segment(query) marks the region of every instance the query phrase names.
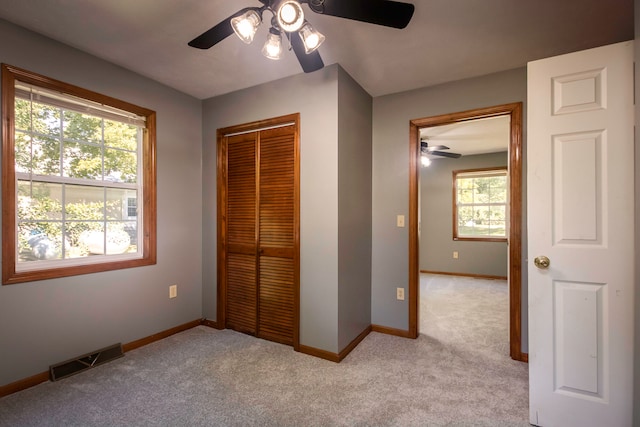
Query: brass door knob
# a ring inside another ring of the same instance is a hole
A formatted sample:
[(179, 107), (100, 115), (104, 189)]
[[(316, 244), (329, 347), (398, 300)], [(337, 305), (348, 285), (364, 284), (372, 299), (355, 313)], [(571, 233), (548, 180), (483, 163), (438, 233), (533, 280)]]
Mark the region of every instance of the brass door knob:
[(550, 261), (548, 257), (544, 256), (539, 256), (534, 259), (534, 263), (537, 268), (544, 269), (548, 268), (550, 264)]

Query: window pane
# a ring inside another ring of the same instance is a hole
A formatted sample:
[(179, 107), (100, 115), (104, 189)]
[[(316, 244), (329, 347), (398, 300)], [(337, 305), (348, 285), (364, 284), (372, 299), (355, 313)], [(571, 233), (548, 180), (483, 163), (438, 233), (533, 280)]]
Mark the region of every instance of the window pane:
[(15, 168), (16, 172), (31, 173), (31, 137), (23, 132), (16, 131), (15, 136)]
[(39, 134), (56, 138), (60, 138), (60, 110), (59, 108), (33, 102), (32, 119), (33, 132)]
[(105, 145), (115, 148), (118, 148), (130, 151), (137, 151), (138, 135), (138, 127), (124, 123), (106, 120), (104, 122), (105, 129), (104, 130), (104, 137)]
[(75, 185), (65, 185), (65, 202), (66, 218), (69, 220), (91, 220), (104, 221), (105, 216), (104, 209), (104, 189), (99, 187), (95, 187)]
[(477, 205), (475, 206), (474, 207), (473, 218), (475, 225), (481, 225), (486, 224), (490, 216), (489, 213), (489, 207), (487, 206), (481, 205)]
[(457, 187), (460, 189), (473, 189), (474, 185), (473, 178), (458, 178), (457, 183)]
[(60, 145), (58, 140), (53, 138), (40, 136), (35, 136), (32, 140), (32, 147), (33, 159), (32, 163), (33, 173), (37, 175), (49, 175), (60, 176)]
[(30, 102), (26, 100), (20, 99), (15, 99), (15, 130), (20, 130), (31, 131), (31, 111)]
[(458, 203), (466, 204), (470, 204), (473, 203), (473, 191), (468, 189), (458, 189)]
[(89, 256), (91, 253), (88, 245), (89, 241), (93, 242), (90, 236), (94, 236), (97, 240), (98, 247), (102, 247), (102, 243), (104, 226), (104, 222), (100, 221), (67, 221), (65, 224), (65, 229), (67, 238), (69, 245), (69, 249), (65, 253), (65, 258), (76, 258)]
[(128, 222), (109, 222), (107, 225), (107, 254), (118, 254), (128, 252), (130, 251), (131, 242), (131, 238), (126, 229)]
[(464, 206), (459, 208), (458, 213), (458, 224), (464, 226), (474, 225), (473, 224), (469, 224), (473, 219), (473, 208), (470, 206)]
[(133, 221), (124, 222), (124, 229), (128, 234), (130, 238), (130, 243), (129, 252), (136, 252), (138, 249), (138, 226), (137, 222)]
[(474, 203), (488, 203), (489, 201), (489, 190), (488, 186), (482, 185), (482, 181), (478, 181), (479, 184), (474, 193)]
[(64, 147), (63, 175), (66, 177), (91, 179), (96, 180), (102, 180), (102, 167), (101, 148), (97, 146), (79, 143), (69, 142), (65, 142)]
[(20, 223), (18, 229), (18, 261), (20, 262), (55, 259), (60, 259), (62, 255), (62, 227), (60, 222), (29, 222), (27, 223)]
[(108, 148), (104, 150), (105, 174), (105, 179), (114, 182), (137, 183), (137, 157), (135, 152), (132, 152)]
[(18, 198), (17, 205), (17, 216), (18, 222), (29, 221), (58, 220), (62, 220), (62, 185), (58, 184), (30, 182), (28, 181), (18, 181), (17, 186), (17, 194)]
[(504, 221), (506, 218), (506, 206), (502, 205), (498, 206), (493, 205), (495, 206), (491, 206), (490, 211), (490, 217), (492, 221)]
[(113, 189), (109, 188), (107, 191), (107, 220), (124, 220), (128, 218), (128, 199), (131, 197), (135, 197), (135, 190), (119, 189)]
[(67, 225), (76, 229), (81, 233), (75, 233), (78, 238), (76, 243), (78, 256), (87, 256), (97, 254), (104, 254), (105, 237), (104, 234), (104, 223), (100, 222), (74, 222)]
[(64, 113), (64, 136), (65, 140), (101, 143), (102, 139), (102, 119), (93, 116), (65, 110)]
[(501, 188), (492, 188), (492, 190), (490, 196), (489, 202), (494, 203), (506, 203), (507, 201), (507, 193), (505, 188)]

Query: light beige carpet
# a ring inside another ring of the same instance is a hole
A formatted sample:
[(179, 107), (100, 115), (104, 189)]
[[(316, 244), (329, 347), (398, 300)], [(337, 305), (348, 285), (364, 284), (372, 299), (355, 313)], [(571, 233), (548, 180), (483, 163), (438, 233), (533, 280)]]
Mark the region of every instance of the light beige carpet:
[[(477, 335), (473, 332), (479, 321), (495, 314), (492, 309), (483, 310), (480, 304), (473, 308), (446, 308), (447, 300), (459, 306), (465, 293), (490, 301), (495, 290), (488, 290), (487, 295), (480, 297), (481, 292), (468, 290), (461, 293), (454, 291), (445, 298), (433, 297), (424, 303), (434, 306), (434, 313), (422, 315), (426, 333), (414, 341), (372, 332), (342, 363), (337, 364), (295, 352), (289, 347), (265, 341), (231, 331), (219, 331), (205, 327), (198, 327), (128, 353), (122, 358), (81, 374), (53, 383), (46, 383), (7, 397), (0, 399), (0, 425), (5, 426), (488, 426), (527, 426), (527, 365), (496, 352), (499, 340), (486, 333)], [(461, 317), (470, 328), (446, 325)]]

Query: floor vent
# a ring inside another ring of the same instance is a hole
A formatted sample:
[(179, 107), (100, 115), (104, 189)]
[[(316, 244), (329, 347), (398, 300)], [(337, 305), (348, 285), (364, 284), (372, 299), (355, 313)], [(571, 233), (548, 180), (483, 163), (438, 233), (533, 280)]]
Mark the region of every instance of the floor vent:
[(70, 376), (110, 361), (124, 356), (121, 343), (118, 343), (108, 347), (88, 353), (72, 359), (50, 366), (50, 377), (51, 381), (56, 381)]

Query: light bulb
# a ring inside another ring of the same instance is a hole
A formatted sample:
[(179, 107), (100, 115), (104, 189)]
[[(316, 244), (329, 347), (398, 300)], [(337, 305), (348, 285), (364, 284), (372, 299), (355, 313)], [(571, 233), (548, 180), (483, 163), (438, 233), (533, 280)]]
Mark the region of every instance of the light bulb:
[(300, 30), (299, 33), (302, 39), (305, 49), (305, 53), (309, 54), (317, 49), (322, 44), (325, 39), (324, 35), (317, 31), (306, 21)]
[(288, 3), (281, 8), (280, 15), (283, 21), (284, 22), (288, 24), (294, 23), (297, 15), (296, 10), (294, 6)]
[(270, 59), (276, 60), (280, 59), (283, 50), (282, 45), (282, 40), (280, 32), (276, 29), (272, 27), (269, 32), (267, 39), (263, 47), (262, 52), (264, 56)]
[(285, 0), (280, 3), (276, 12), (276, 17), (278, 24), (283, 31), (292, 32), (298, 31), (304, 22), (304, 12), (299, 2), (295, 0)]
[(236, 34), (244, 43), (249, 44), (252, 42), (258, 27), (261, 23), (260, 15), (254, 10), (250, 10), (239, 16), (232, 18), (230, 22), (233, 29)]
[(421, 163), (423, 167), (428, 167), (431, 163), (431, 161), (427, 156), (423, 155), (421, 157)]

